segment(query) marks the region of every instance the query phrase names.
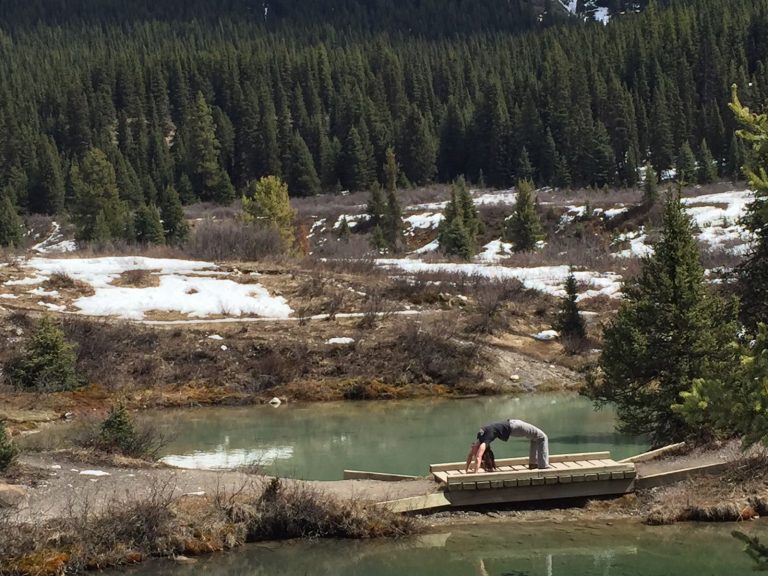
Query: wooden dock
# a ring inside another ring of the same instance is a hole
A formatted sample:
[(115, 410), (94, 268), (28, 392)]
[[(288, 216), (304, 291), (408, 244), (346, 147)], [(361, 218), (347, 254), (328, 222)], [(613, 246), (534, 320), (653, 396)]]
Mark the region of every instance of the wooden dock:
[(465, 474), (465, 462), (430, 465), (431, 476), (439, 483), (440, 491), (431, 494), (382, 503), (390, 509), (399, 512), (413, 511), (449, 507), (462, 507), (489, 504), (497, 504), (590, 497), (613, 496), (632, 492), (635, 488), (636, 471), (634, 463), (613, 461), (609, 452), (554, 455), (550, 457), (550, 468), (541, 470), (529, 470), (527, 458), (498, 459), (496, 471)]

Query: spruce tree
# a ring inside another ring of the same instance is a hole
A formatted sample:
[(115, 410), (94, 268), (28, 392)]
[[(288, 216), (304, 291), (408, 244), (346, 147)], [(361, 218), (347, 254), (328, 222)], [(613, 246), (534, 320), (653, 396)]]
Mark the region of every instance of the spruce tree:
[(134, 230), (136, 241), (141, 244), (165, 244), (165, 236), (159, 210), (154, 204), (140, 206), (134, 217)]
[(516, 175), (519, 180), (533, 181), (534, 170), (530, 160), (530, 157), (527, 149), (524, 145), (518, 159)]
[(294, 226), (295, 212), (290, 203), (288, 187), (278, 176), (267, 176), (251, 183), (248, 188), (247, 195), (243, 197), (243, 203), (244, 221), (249, 222), (257, 222), (269, 226), (274, 226), (278, 231), (287, 249), (292, 249), (295, 239), (295, 231)]
[(533, 251), (538, 243), (544, 236), (536, 209), (532, 183), (526, 181), (518, 181), (516, 204), (513, 214), (505, 221), (504, 234), (504, 240), (512, 243), (514, 252), (526, 252)]
[(189, 127), (187, 149), (189, 155), (188, 162), (189, 172), (194, 194), (201, 200), (227, 204), (234, 200), (234, 189), (227, 174), (221, 163), (221, 146), (216, 134), (212, 110), (200, 91), (190, 112), (188, 123)]
[(11, 191), (7, 188), (0, 192), (0, 247), (11, 247), (20, 246), (22, 239), (22, 223), (15, 206), (11, 199)]
[(65, 201), (65, 187), (60, 158), (55, 143), (51, 137), (42, 136), (38, 145), (38, 164), (36, 177), (29, 201), (29, 211), (47, 214), (59, 214), (63, 212)]
[(36, 329), (24, 346), (24, 350), (20, 358), (12, 360), (10, 364), (5, 366), (13, 385), (19, 388), (41, 391), (63, 391), (70, 390), (80, 387), (83, 383), (77, 373), (76, 366), (76, 355), (73, 346), (67, 342), (64, 334), (58, 326), (49, 317), (42, 317)]
[(746, 258), (737, 269), (739, 281), (738, 290), (741, 302), (741, 317), (744, 324), (752, 330), (760, 323), (768, 324), (768, 113), (757, 114), (752, 112), (740, 103), (735, 85), (732, 90), (732, 102), (730, 106), (742, 128), (736, 134), (751, 146), (752, 150), (750, 161), (745, 169), (750, 185), (756, 192), (754, 201), (749, 205), (747, 213), (743, 219), (743, 223), (754, 237), (750, 250)]
[(565, 284), (565, 289), (566, 295), (561, 301), (554, 328), (559, 332), (561, 337), (564, 338), (582, 341), (586, 338), (586, 328), (585, 323), (580, 313), (577, 301), (578, 294), (577, 287), (577, 283), (574, 274), (570, 273), (567, 278)]
[(393, 251), (397, 251), (400, 243), (403, 228), (401, 208), (396, 193), (396, 186), (398, 178), (399, 168), (394, 151), (391, 147), (386, 150), (386, 160), (383, 169), (384, 169), (386, 188), (386, 209), (381, 224), (383, 234), (388, 247)]
[(403, 131), (402, 141), (398, 148), (401, 152), (401, 160), (405, 176), (415, 185), (424, 185), (431, 182), (436, 172), (437, 146), (434, 138), (430, 131), (429, 125), (427, 121), (418, 109), (414, 107), (406, 120), (407, 129)]
[(717, 163), (711, 153), (706, 140), (703, 140), (700, 147), (699, 159), (698, 182), (701, 184), (709, 184), (715, 182), (718, 176)]
[[(119, 197), (115, 170), (101, 150), (94, 148), (86, 153), (80, 165), (74, 165), (70, 176), (75, 202), (73, 213), (73, 219), (77, 227), (76, 238), (82, 241), (104, 240), (109, 241), (124, 238), (126, 230), (127, 208)], [(97, 232), (97, 220), (100, 216), (100, 228)]]
[(367, 189), (371, 183), (372, 177), (369, 168), (370, 162), (370, 158), (366, 150), (357, 128), (352, 127), (349, 132), (346, 139), (341, 153), (340, 164), (340, 177), (342, 186), (347, 189), (353, 191), (361, 191)]
[(649, 161), (645, 166), (645, 175), (643, 187), (643, 203), (646, 207), (650, 207), (656, 204), (659, 196), (658, 189), (658, 178), (655, 170)]
[(290, 191), (293, 196), (313, 196), (321, 193), (321, 183), (316, 170), (313, 158), (305, 141), (298, 133), (294, 133), (291, 151), (291, 161), (287, 169), (287, 183)]
[(186, 239), (189, 232), (189, 227), (183, 209), (179, 195), (173, 185), (169, 185), (165, 190), (162, 197), (161, 212), (165, 237), (166, 242), (171, 245), (181, 245)]
[(341, 220), (337, 229), (336, 232), (337, 237), (344, 242), (348, 242), (351, 234), (351, 231), (346, 217), (342, 216)]
[(686, 214), (677, 194), (668, 199), (665, 207), (662, 237), (654, 247), (654, 254), (644, 261), (639, 277), (627, 280), (623, 288), (624, 298), (617, 315), (604, 332), (602, 353), (599, 362), (601, 373), (589, 380), (587, 394), (600, 405), (610, 402), (617, 406), (621, 430), (631, 433), (648, 435), (655, 446), (684, 438), (690, 431), (682, 417), (670, 408), (678, 402), (681, 392), (687, 391), (696, 379), (721, 369), (732, 360), (727, 347), (736, 334), (735, 306), (720, 299), (707, 288), (690, 219)]
[(681, 146), (677, 156), (676, 165), (677, 175), (676, 177), (678, 182), (691, 183), (696, 182), (698, 173), (696, 165), (696, 159), (692, 150), (688, 142), (686, 140)]
[(477, 239), (482, 227), (479, 215), (464, 177), (460, 176), (453, 184), (451, 192), (451, 197), (443, 213), (443, 218), (438, 230), (438, 243), (441, 251), (450, 256), (457, 256), (468, 261), (474, 254), (477, 247)]
[(375, 181), (371, 187), (369, 199), (366, 210), (366, 214), (368, 215), (368, 221), (372, 227), (381, 225), (386, 211), (386, 200), (380, 185)]
[(383, 232), (381, 226), (377, 224), (373, 229), (370, 240), (370, 244), (371, 248), (378, 252), (383, 252), (387, 247), (387, 243)]

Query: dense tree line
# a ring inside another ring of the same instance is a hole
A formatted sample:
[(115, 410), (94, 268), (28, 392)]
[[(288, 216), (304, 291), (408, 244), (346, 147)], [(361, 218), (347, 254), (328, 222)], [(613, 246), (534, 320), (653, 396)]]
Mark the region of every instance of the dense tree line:
[[(178, 211), (176, 196), (184, 203), (200, 200), (226, 203), (245, 192), (251, 182), (269, 174), (283, 178), (293, 196), (385, 184), (386, 151), (392, 147), (400, 165), (399, 185), (453, 180), (459, 175), (494, 186), (510, 186), (520, 178), (557, 186), (636, 184), (638, 168), (649, 161), (659, 173), (682, 162), (713, 166), (721, 177), (737, 173), (743, 145), (733, 136), (734, 121), (727, 109), (730, 84), (739, 84), (744, 103), (763, 102), (768, 94), (768, 0), (680, 0), (614, 19), (609, 26), (577, 21), (545, 25), (531, 21), (526, 3), (458, 0), (411, 2), (345, 0), (342, 12), (335, 1), (272, 0), (265, 23), (263, 4), (234, 0), (218, 3), (134, 0), (130, 2), (84, 0), (15, 2), (0, 0), (0, 193), (23, 212), (73, 212), (84, 240), (103, 230), (132, 236), (136, 212)], [(712, 178), (711, 170), (696, 170), (696, 178)]]

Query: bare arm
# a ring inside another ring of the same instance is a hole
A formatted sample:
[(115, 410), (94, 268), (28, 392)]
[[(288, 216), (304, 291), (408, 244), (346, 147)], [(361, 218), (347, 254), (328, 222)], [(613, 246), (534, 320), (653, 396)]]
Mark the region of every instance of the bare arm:
[(477, 443), (472, 442), (474, 443), (470, 446), (470, 449), (466, 460), (465, 473), (469, 472), (470, 465), (474, 458), (474, 455), (477, 450), (478, 446)]
[(483, 455), (486, 449), (486, 443), (482, 442), (478, 444), (473, 444), (473, 447), (469, 454), (467, 462), (466, 473), (475, 473), (479, 470)]

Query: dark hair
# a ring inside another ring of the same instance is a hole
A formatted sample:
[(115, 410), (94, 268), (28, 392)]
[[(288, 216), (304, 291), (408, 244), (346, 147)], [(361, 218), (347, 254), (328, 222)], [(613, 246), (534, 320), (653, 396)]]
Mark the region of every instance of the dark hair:
[(495, 461), (495, 457), (493, 451), (488, 445), (482, 457), (482, 466), (484, 470), (489, 471), (494, 471), (497, 469)]

